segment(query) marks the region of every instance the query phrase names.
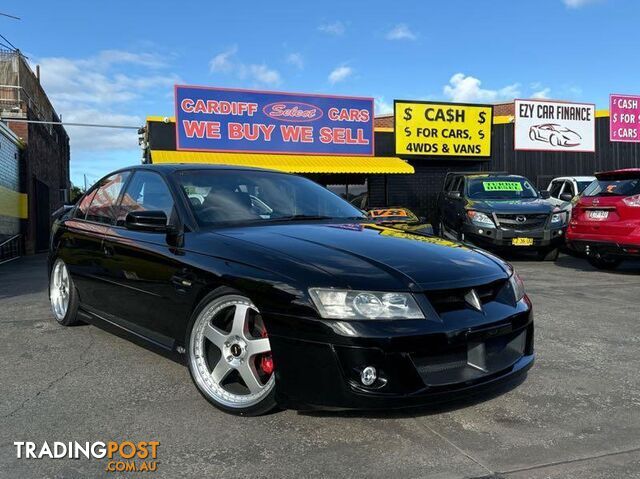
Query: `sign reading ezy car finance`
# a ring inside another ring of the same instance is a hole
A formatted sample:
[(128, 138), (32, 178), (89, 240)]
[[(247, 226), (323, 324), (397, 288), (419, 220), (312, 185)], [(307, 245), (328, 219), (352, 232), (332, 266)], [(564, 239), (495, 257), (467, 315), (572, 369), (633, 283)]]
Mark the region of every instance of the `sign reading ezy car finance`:
[(396, 100), (394, 104), (395, 136), (395, 150), (397, 155), (410, 156), (469, 157), (487, 158), (491, 156), (491, 136), (493, 109), (492, 105), (475, 105), (451, 103), (439, 103)]
[(640, 96), (613, 94), (610, 97), (610, 141), (615, 142), (640, 142)]
[(373, 113), (373, 98), (283, 93), (175, 85), (176, 130), (176, 149), (203, 151), (335, 155), (351, 155), (370, 156), (374, 154)]
[(538, 100), (515, 100), (515, 130), (514, 137), (516, 150), (554, 151), (567, 152), (595, 152), (595, 104), (587, 104)]

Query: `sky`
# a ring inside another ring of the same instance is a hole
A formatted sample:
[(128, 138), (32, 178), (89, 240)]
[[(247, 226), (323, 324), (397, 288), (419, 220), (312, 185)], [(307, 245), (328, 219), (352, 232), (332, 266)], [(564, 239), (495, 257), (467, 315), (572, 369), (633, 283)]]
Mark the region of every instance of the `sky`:
[[(0, 6), (0, 12), (16, 16), (21, 20), (0, 16), (0, 33), (27, 56), (33, 68), (40, 64), (42, 83), (62, 121), (142, 126), (147, 115), (173, 116), (173, 84), (186, 84), (375, 97), (376, 114), (391, 113), (394, 98), (488, 103), (535, 97), (590, 102), (607, 109), (609, 93), (640, 94), (637, 23), (640, 16), (640, 3), (636, 0), (492, 0), (350, 1), (271, 1), (211, 2), (118, 1), (94, 2), (67, 0), (63, 2), (6, 0)], [(115, 130), (68, 126), (71, 144), (71, 180), (82, 187), (85, 174), (91, 183), (114, 169), (141, 162), (136, 130)]]

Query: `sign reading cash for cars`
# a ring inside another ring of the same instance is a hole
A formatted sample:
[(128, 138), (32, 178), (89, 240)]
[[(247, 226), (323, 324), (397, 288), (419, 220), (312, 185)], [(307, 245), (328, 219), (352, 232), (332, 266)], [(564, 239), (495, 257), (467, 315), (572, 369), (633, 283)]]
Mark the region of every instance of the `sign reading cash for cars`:
[(515, 150), (559, 151), (566, 152), (595, 152), (595, 105), (541, 100), (515, 100)]
[(489, 105), (473, 105), (449, 103), (420, 102), (396, 100), (394, 104), (395, 130), (395, 149), (397, 155), (408, 156), (430, 156), (491, 157), (491, 135), (493, 107)]

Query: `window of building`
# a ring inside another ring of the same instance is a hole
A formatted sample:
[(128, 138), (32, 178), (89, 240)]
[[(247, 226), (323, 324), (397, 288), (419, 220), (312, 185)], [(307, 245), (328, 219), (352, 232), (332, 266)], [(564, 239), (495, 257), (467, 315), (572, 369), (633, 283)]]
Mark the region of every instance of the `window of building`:
[(172, 216), (174, 205), (173, 197), (165, 181), (159, 174), (147, 171), (137, 171), (128, 185), (122, 199), (118, 212), (116, 224), (121, 226), (124, 225), (127, 214), (133, 211), (155, 211), (159, 210), (164, 212), (169, 220)]
[(86, 219), (92, 221), (109, 224), (112, 224), (115, 217), (115, 209), (117, 201), (123, 186), (130, 173), (128, 172), (122, 172), (113, 175), (102, 181), (100, 187), (96, 190), (95, 194), (86, 214)]

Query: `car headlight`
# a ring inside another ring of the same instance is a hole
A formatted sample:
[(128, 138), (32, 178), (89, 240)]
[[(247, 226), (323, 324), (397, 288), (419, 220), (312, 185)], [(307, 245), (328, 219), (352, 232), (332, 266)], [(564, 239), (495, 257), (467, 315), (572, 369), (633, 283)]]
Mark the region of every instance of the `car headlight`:
[(518, 274), (515, 271), (509, 279), (509, 283), (514, 294), (515, 300), (517, 302), (523, 299), (525, 295), (525, 289), (524, 284), (522, 280)]
[(333, 319), (353, 320), (380, 319), (424, 319), (424, 315), (413, 297), (410, 293), (361, 291), (321, 288), (310, 288), (309, 293), (322, 318)]
[(565, 222), (566, 220), (566, 212), (557, 212), (559, 213), (554, 213), (552, 216), (551, 223), (554, 224), (561, 224)]
[(495, 225), (493, 221), (490, 216), (484, 213), (478, 211), (472, 210), (468, 210), (467, 215), (471, 221), (475, 224), (485, 226), (489, 226), (493, 227)]

